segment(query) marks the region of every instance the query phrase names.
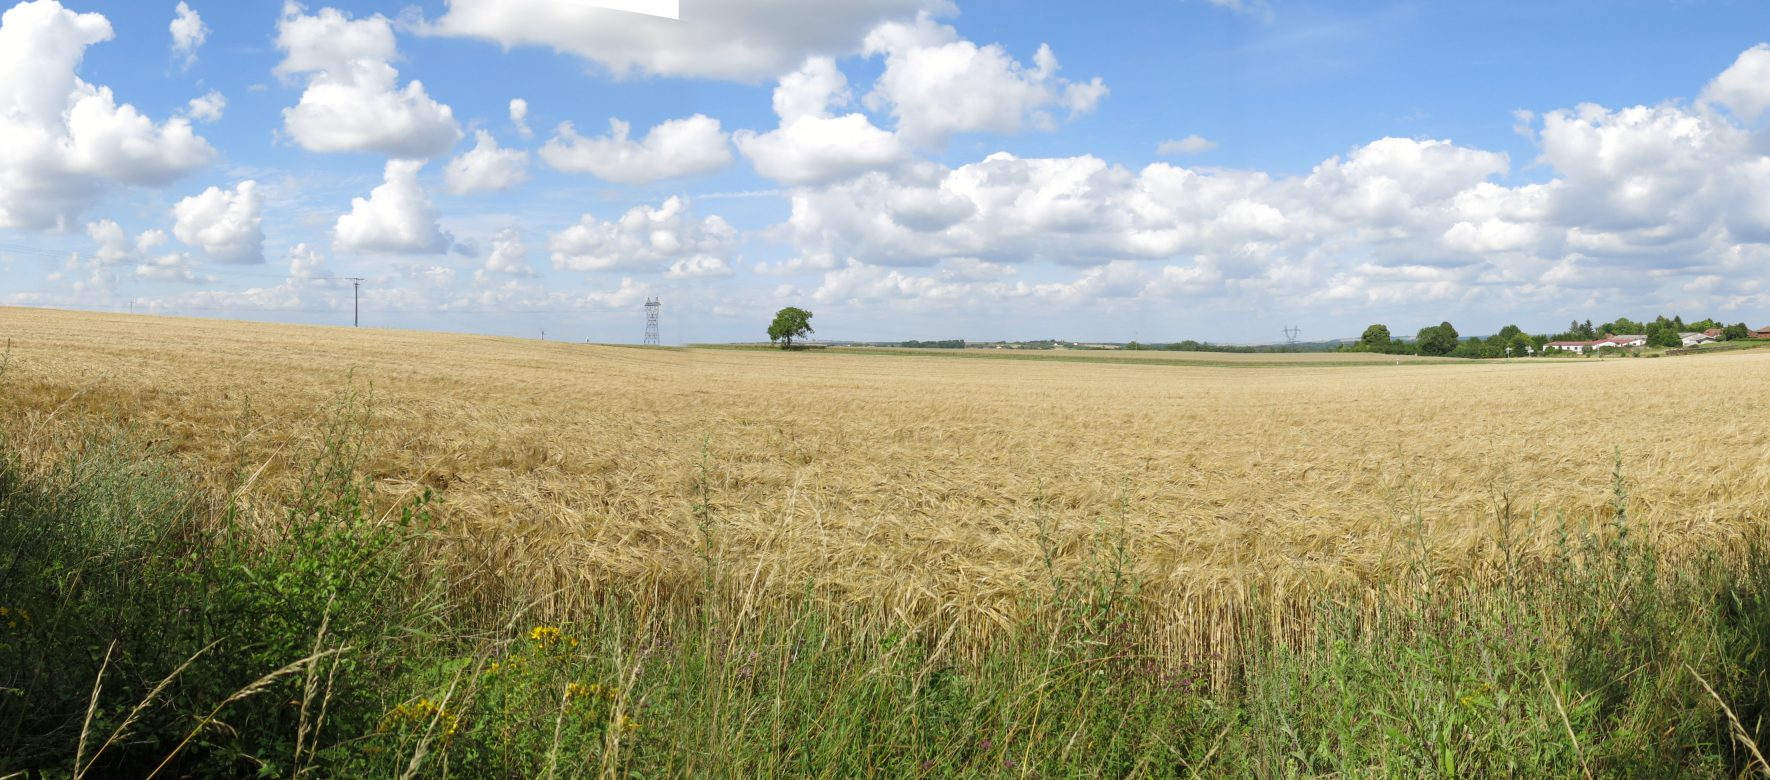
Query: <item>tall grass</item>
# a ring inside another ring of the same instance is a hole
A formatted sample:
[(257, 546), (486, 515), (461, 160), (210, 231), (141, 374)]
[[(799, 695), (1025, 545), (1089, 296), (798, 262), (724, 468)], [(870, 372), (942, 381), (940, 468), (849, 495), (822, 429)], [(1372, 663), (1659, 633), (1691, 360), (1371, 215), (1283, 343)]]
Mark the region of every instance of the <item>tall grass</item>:
[(1425, 560), (1394, 581), (1328, 591), (1302, 608), (1281, 594), (1248, 593), (1254, 616), (1216, 647), (1186, 658), (1152, 651), (1150, 610), (1123, 515), (1102, 519), (1080, 566), (1060, 567), (1047, 521), (1030, 517), (1026, 531), (1040, 540), (1046, 580), (984, 652), (957, 652), (952, 625), (834, 607), (807, 586), (801, 599), (766, 598), (762, 574), (721, 558), (720, 518), (703, 470), (685, 496), (702, 537), (699, 585), (673, 600), (581, 593), (571, 622), (540, 622), (531, 602), (487, 598), (523, 589), (440, 577), (463, 567), (441, 565), (424, 495), (385, 506), (358, 470), (365, 406), (347, 398), (306, 458), (305, 479), (272, 513), (230, 491), (197, 490), (132, 430), (104, 429), (0, 457), (0, 770), (57, 776), (692, 777), (1426, 776), (1707, 777), (1770, 773), (1759, 756), (1770, 712), (1770, 547), (1762, 542), (1668, 562), (1633, 529), (1622, 463), (1605, 525), (1570, 523), (1553, 554), (1513, 555), (1506, 537), (1512, 509), (1499, 510), (1497, 568), (1479, 576), (1445, 577)]

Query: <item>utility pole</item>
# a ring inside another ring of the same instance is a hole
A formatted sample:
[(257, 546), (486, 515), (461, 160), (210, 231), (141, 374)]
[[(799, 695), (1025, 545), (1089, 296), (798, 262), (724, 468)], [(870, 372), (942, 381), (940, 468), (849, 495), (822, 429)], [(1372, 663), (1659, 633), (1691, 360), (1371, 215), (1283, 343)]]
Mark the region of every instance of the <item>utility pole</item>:
[(360, 327), (360, 284), (367, 280), (363, 278), (349, 277), (344, 280), (353, 283), (353, 327)]
[(660, 346), (659, 321), (661, 302), (659, 298), (648, 298), (645, 308), (647, 320), (644, 341), (645, 346)]

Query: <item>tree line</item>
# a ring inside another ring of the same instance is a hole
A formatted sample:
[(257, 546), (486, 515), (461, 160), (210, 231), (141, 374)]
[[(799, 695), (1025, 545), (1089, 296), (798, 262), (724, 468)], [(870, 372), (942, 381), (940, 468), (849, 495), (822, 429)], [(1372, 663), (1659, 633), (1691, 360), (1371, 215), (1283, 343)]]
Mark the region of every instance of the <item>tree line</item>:
[(1389, 354), (1483, 358), (1518, 357), (1543, 353), (1547, 343), (1558, 341), (1591, 341), (1617, 335), (1640, 335), (1645, 337), (1649, 346), (1674, 348), (1682, 345), (1681, 333), (1721, 329), (1720, 341), (1750, 338), (1753, 332), (1743, 323), (1725, 325), (1713, 319), (1686, 322), (1681, 316), (1668, 319), (1662, 315), (1651, 321), (1637, 321), (1624, 317), (1595, 326), (1591, 320), (1572, 322), (1567, 330), (1554, 334), (1528, 334), (1516, 325), (1508, 325), (1490, 337), (1462, 337), (1449, 321), (1420, 329), (1413, 340), (1395, 338), (1385, 324), (1374, 324), (1367, 328), (1357, 342), (1344, 348), (1347, 351)]

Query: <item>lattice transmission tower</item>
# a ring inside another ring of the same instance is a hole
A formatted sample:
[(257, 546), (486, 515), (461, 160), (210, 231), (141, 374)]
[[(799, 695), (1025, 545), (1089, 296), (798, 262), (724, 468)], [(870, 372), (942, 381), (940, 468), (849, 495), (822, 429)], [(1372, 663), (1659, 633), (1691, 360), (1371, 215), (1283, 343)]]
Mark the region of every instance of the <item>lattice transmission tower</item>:
[(1290, 326), (1282, 329), (1289, 345), (1296, 345), (1301, 331), (1300, 327), (1294, 326)]
[(643, 345), (650, 346), (659, 346), (661, 342), (659, 329), (661, 302), (659, 298), (648, 298), (646, 305), (646, 327)]

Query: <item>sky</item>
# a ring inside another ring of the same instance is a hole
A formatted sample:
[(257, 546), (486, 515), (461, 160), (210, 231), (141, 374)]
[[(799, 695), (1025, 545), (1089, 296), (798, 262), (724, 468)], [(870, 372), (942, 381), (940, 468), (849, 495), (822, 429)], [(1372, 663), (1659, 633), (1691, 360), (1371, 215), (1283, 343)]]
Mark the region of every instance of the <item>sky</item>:
[(1430, 1), (1172, 0), (1104, 4), (1025, 0), (681, 0), (677, 20), (599, 7), (597, 0), (432, 0), (414, 3), (279, 3), (272, 0), (0, 0), (0, 268), (0, 304), (350, 325), (358, 278), (362, 325), (602, 342), (639, 342), (647, 298), (661, 299), (664, 342), (759, 341), (777, 308), (811, 309), (818, 338), (875, 341), (910, 339), (1277, 342), (1291, 325), (1306, 339), (1354, 338), (1373, 322), (1405, 334), (1446, 319), (1471, 336), (1512, 323), (1546, 334), (1574, 320), (1682, 315), (1770, 325), (1770, 10), (1759, 0)]

